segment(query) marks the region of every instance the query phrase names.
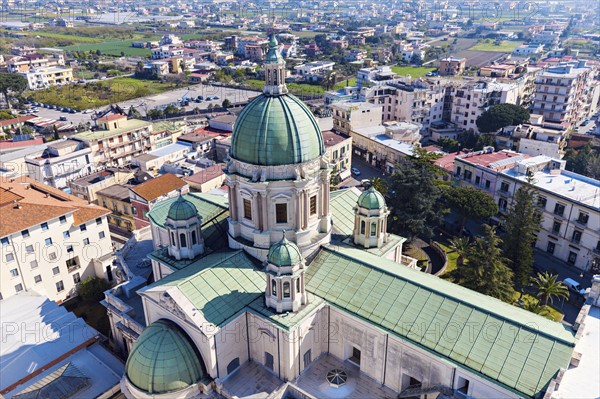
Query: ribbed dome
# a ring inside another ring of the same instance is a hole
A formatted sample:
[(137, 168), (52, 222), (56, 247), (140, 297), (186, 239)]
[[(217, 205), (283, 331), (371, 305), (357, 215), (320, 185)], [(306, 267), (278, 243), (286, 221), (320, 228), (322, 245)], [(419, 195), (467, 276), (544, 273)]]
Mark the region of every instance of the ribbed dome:
[(232, 138), (231, 157), (240, 161), (256, 165), (267, 166), (297, 164), (313, 160), (324, 154), (324, 143), (320, 128), (315, 118), (311, 112), (301, 100), (290, 94), (272, 96), (261, 94), (250, 102), (239, 115), (235, 125)]
[(166, 320), (158, 320), (147, 327), (137, 340), (128, 358), (125, 369), (127, 379), (136, 387), (147, 394), (162, 394), (183, 389), (199, 381), (204, 375), (203, 365), (196, 352), (185, 333), (173, 322)]
[(385, 207), (385, 200), (381, 193), (372, 187), (362, 193), (359, 197), (357, 201), (358, 206), (370, 210), (381, 209)]
[(169, 209), (167, 217), (175, 221), (180, 221), (187, 220), (198, 215), (197, 208), (189, 201), (185, 199), (180, 195), (177, 200), (172, 203)]
[(287, 240), (284, 236), (281, 240), (275, 243), (270, 247), (267, 259), (269, 263), (273, 264), (273, 265), (282, 267), (295, 265), (301, 262), (302, 258), (300, 250), (296, 244)]

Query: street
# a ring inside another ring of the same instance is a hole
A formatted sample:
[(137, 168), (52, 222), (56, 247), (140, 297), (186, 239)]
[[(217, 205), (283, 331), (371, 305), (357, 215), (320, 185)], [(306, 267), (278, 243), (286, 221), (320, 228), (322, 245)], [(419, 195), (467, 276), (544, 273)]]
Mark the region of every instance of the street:
[[(210, 97), (218, 96), (219, 99), (200, 103), (192, 102), (184, 108), (187, 110), (193, 110), (194, 108), (207, 109), (209, 104), (220, 105), (226, 98), (232, 103), (244, 102), (260, 94), (259, 92), (242, 89), (238, 89), (204, 84), (198, 84), (146, 97), (142, 97), (117, 103), (121, 107), (126, 110), (132, 105), (143, 115), (148, 111), (156, 107), (165, 106), (176, 102), (183, 97), (197, 98), (197, 96)], [(73, 114), (40, 107), (40, 110), (34, 114), (43, 118), (59, 120), (60, 117), (66, 117), (67, 121), (77, 125), (82, 122), (84, 123), (92, 121), (93, 113), (86, 113), (80, 112)], [(98, 109), (99, 110), (108, 107), (105, 106)]]
[(375, 168), (357, 157), (353, 156), (351, 163), (351, 167), (356, 168), (362, 173), (357, 176), (353, 175), (339, 183), (338, 187), (352, 187), (361, 185), (361, 180), (370, 179), (377, 177), (384, 177), (383, 172)]

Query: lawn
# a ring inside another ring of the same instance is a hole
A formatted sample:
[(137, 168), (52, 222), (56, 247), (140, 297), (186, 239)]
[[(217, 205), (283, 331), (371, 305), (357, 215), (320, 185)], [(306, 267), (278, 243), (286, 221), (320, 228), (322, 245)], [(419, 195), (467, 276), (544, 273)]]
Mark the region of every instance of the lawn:
[(522, 44), (522, 42), (506, 41), (501, 41), (499, 45), (494, 44), (492, 40), (491, 42), (481, 42), (470, 48), (468, 50), (474, 51), (495, 52), (512, 52), (514, 49)]
[(147, 57), (151, 55), (150, 49), (144, 48), (135, 48), (131, 46), (132, 40), (120, 40), (116, 41), (106, 41), (101, 43), (85, 44), (79, 44), (63, 47), (61, 48), (67, 51), (93, 51), (100, 50), (101, 54), (105, 55), (120, 56), (122, 51), (125, 56), (132, 56)]
[(448, 260), (444, 274), (449, 273), (457, 269), (457, 264), (458, 254), (448, 246), (443, 244), (439, 242), (436, 243), (439, 244), (441, 248), (443, 248), (446, 254)]
[(36, 37), (37, 36), (43, 37), (60, 40), (83, 43), (97, 43), (102, 42), (102, 38), (82, 36), (73, 35), (57, 33), (50, 32), (34, 31), (36, 32), (29, 33), (25, 32), (27, 35)]
[(356, 78), (352, 78), (350, 79), (341, 81), (335, 84), (334, 89), (337, 90), (342, 89), (347, 86), (355, 86), (357, 82), (357, 80)]
[(437, 68), (420, 67), (402, 66), (392, 66), (391, 68), (393, 72), (401, 76), (411, 75), (412, 78), (417, 78), (422, 76), (429, 72), (433, 71)]
[[(297, 95), (320, 96), (324, 94), (324, 88), (318, 85), (302, 84), (292, 83), (288, 83), (287, 86), (288, 90), (293, 94)], [(263, 80), (250, 79), (243, 82), (242, 84), (249, 86), (249, 90), (255, 90), (262, 91), (265, 84)]]
[[(563, 318), (563, 314), (559, 310), (555, 308), (550, 305), (545, 306), (547, 313), (542, 316), (558, 322), (561, 322)], [(532, 295), (528, 294), (523, 294), (521, 301), (528, 302), (538, 301), (538, 299)], [(515, 292), (513, 299), (516, 303), (519, 299), (519, 293)]]
[(60, 87), (52, 87), (47, 89), (30, 92), (30, 95), (34, 101), (51, 104), (63, 107), (73, 108), (79, 110), (95, 108), (118, 102), (160, 93), (175, 88), (172, 84), (151, 80), (143, 80), (132, 78), (116, 78), (109, 80), (84, 84), (76, 84)]

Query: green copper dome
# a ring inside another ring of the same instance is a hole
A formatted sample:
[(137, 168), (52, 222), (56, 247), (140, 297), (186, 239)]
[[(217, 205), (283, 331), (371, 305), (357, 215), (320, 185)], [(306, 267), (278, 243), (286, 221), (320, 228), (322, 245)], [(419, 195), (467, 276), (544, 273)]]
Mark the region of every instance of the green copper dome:
[(324, 154), (324, 143), (320, 128), (314, 116), (304, 103), (295, 96), (288, 94), (272, 96), (261, 94), (250, 102), (241, 112), (235, 124), (232, 138), (231, 157), (240, 161), (256, 165), (267, 166), (298, 164), (313, 160)]
[(189, 201), (184, 199), (181, 194), (171, 205), (168, 212), (168, 218), (177, 221), (181, 221), (190, 219), (198, 215), (198, 212), (195, 206)]
[(274, 265), (282, 267), (295, 265), (301, 262), (302, 258), (300, 250), (296, 244), (287, 240), (284, 236), (281, 240), (275, 243), (270, 247), (267, 258), (268, 262)]
[(161, 394), (181, 390), (199, 381), (204, 375), (203, 364), (191, 342), (184, 332), (173, 322), (166, 320), (158, 320), (147, 327), (137, 340), (128, 358), (125, 368), (125, 372), (128, 379), (135, 387), (148, 394)]
[(381, 193), (376, 190), (372, 187), (362, 193), (359, 197), (357, 201), (358, 206), (370, 210), (380, 209), (385, 207), (385, 200)]

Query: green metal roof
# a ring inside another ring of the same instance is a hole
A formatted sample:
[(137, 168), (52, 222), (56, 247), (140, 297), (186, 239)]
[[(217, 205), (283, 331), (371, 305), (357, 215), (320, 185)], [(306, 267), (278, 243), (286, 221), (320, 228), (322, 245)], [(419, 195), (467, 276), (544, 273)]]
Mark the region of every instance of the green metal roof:
[(160, 286), (177, 286), (180, 291), (204, 317), (209, 322), (217, 326), (221, 326), (240, 312), (254, 300), (264, 295), (266, 284), (265, 274), (257, 270), (251, 258), (242, 251), (229, 251), (211, 254), (194, 262), (183, 269), (175, 272), (148, 286), (145, 290)]
[(284, 267), (287, 266), (292, 266), (300, 263), (302, 259), (301, 251), (296, 244), (287, 240), (284, 236), (281, 240), (271, 245), (267, 258), (268, 262), (276, 266)]
[(364, 191), (358, 198), (357, 203), (360, 207), (370, 210), (380, 209), (385, 207), (385, 200), (383, 196), (375, 189), (371, 186), (368, 190)]
[(309, 316), (313, 314), (318, 309), (325, 305), (325, 301), (321, 298), (310, 293), (307, 293), (308, 299), (308, 304), (296, 312), (278, 313), (265, 305), (265, 299), (261, 296), (249, 304), (250, 311), (266, 319), (287, 331), (290, 331), (295, 329)]
[(355, 218), (353, 209), (357, 202), (358, 198), (361, 193), (359, 190), (353, 187), (347, 189), (337, 190), (330, 193), (330, 209), (332, 214), (333, 226), (333, 233), (339, 241), (347, 237), (352, 236), (354, 227)]
[(172, 202), (168, 210), (167, 217), (172, 220), (177, 221), (182, 221), (190, 219), (197, 216), (198, 212), (196, 208), (193, 203), (185, 199), (183, 195), (179, 195), (176, 200)]
[(301, 100), (290, 94), (271, 96), (261, 94), (255, 98), (242, 110), (237, 119), (232, 136), (231, 157), (240, 161), (256, 165), (270, 166), (296, 164), (306, 162), (317, 158), (325, 152), (323, 137), (319, 126), (313, 114)]
[(467, 289), (427, 274), (410, 269), (360, 250), (338, 247), (334, 248), (323, 248), (309, 267), (307, 273), (307, 290), (323, 298), (328, 302), (394, 334), (476, 372), (511, 389), (529, 396), (539, 394), (560, 369), (568, 366), (575, 342), (573, 334), (560, 324), (492, 298)]
[(269, 45), (269, 49), (266, 56), (265, 61), (265, 63), (280, 63), (284, 62), (283, 58), (281, 55), (280, 51), (278, 49), (278, 42), (274, 33), (270, 35)]
[(201, 380), (205, 373), (202, 361), (197, 354), (191, 342), (184, 332), (174, 322), (167, 320), (158, 320), (147, 327), (138, 338), (127, 360), (126, 367), (126, 375), (130, 382), (139, 389), (150, 394), (162, 394), (183, 389)]

